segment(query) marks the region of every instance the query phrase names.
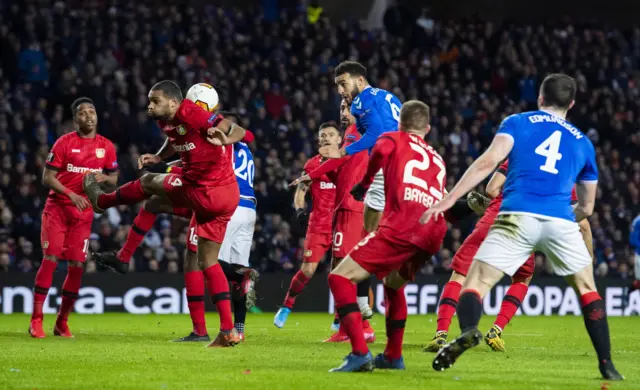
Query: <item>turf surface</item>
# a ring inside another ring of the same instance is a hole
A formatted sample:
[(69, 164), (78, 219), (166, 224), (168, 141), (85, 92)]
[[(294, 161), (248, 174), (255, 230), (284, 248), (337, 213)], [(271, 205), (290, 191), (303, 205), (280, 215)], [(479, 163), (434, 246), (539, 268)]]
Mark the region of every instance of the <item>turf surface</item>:
[[(404, 354), (408, 369), (403, 372), (379, 371), (369, 374), (328, 374), (327, 370), (339, 364), (348, 351), (348, 345), (320, 343), (329, 333), (330, 317), (325, 314), (292, 314), (284, 330), (272, 326), (272, 314), (248, 315), (247, 343), (228, 349), (206, 349), (203, 344), (180, 344), (167, 342), (190, 332), (190, 322), (187, 316), (133, 315), (116, 314), (96, 315), (72, 315), (70, 326), (77, 338), (69, 340), (51, 336), (54, 316), (45, 317), (46, 340), (35, 340), (27, 336), (28, 317), (23, 315), (0, 315), (0, 389), (129, 389), (133, 388), (160, 389), (204, 388), (209, 389), (335, 389), (509, 389), (640, 389), (640, 317), (610, 319), (615, 362), (627, 381), (606, 384), (600, 379), (595, 357), (580, 317), (517, 317), (505, 332), (507, 352), (503, 354), (491, 352), (484, 344), (462, 357), (455, 367), (443, 373), (433, 371), (430, 364), (434, 355), (421, 352), (421, 345), (433, 336), (435, 316), (413, 316), (408, 318)], [(373, 321), (379, 340), (370, 348), (375, 355), (384, 349), (384, 317), (376, 316)], [(211, 313), (207, 318), (213, 330), (218, 317)], [(489, 329), (491, 318), (484, 318), (481, 329)]]

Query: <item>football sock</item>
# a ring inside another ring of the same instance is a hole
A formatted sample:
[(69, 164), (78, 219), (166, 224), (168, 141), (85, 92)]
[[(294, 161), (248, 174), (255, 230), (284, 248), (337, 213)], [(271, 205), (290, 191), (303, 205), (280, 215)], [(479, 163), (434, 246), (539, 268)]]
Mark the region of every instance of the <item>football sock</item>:
[(34, 289), (34, 295), (32, 319), (43, 319), (43, 306), (47, 296), (49, 289), (51, 286), (54, 272), (57, 266), (57, 262), (46, 259), (44, 258), (36, 275)]
[(203, 271), (211, 298), (216, 307), (220, 317), (220, 330), (225, 332), (233, 329), (233, 323), (232, 319), (229, 287), (228, 282), (220, 265), (218, 264), (214, 264)]
[(402, 346), (407, 314), (407, 305), (404, 291), (404, 287), (396, 290), (386, 286), (384, 288), (387, 303), (386, 312), (386, 326), (387, 342), (384, 355), (388, 360), (399, 359), (402, 355)]
[(184, 276), (187, 300), (189, 311), (193, 326), (193, 333), (202, 336), (207, 334), (205, 315), (205, 282), (204, 273), (201, 271), (191, 271), (189, 272), (184, 272)]
[(349, 280), (339, 275), (330, 274), (328, 278), (329, 287), (334, 297), (337, 310), (340, 318), (341, 328), (349, 337), (352, 347), (352, 352), (357, 355), (365, 355), (369, 351), (365, 341), (362, 323), (362, 317), (356, 299), (356, 285)]
[(453, 315), (455, 314), (462, 285), (460, 283), (453, 281), (449, 281), (444, 287), (439, 303), (437, 317), (437, 332), (443, 331), (448, 332)]
[(104, 210), (119, 205), (124, 205), (135, 204), (141, 202), (147, 198), (147, 196), (143, 190), (139, 179), (134, 181), (126, 183), (113, 192), (100, 194), (97, 203), (98, 207)]
[(468, 289), (463, 291), (460, 297), (457, 310), (460, 328), (463, 333), (477, 328), (482, 312), (482, 299), (477, 291)]
[(240, 269), (245, 267), (235, 264), (231, 264), (225, 261), (219, 260), (219, 263), (227, 279), (231, 283), (241, 283), (244, 275), (242, 273), (236, 272)]
[(67, 275), (63, 284), (62, 291), (62, 299), (57, 321), (63, 322), (67, 321), (69, 313), (73, 310), (74, 304), (78, 298), (78, 294), (81, 284), (83, 273), (83, 267), (74, 267), (68, 266), (67, 271)]
[(234, 326), (239, 333), (244, 333), (244, 329), (245, 325), (247, 312), (246, 305), (246, 295), (242, 295), (239, 291), (235, 291), (232, 295), (233, 308), (234, 316)]
[(640, 288), (640, 280), (635, 280), (632, 282), (631, 289), (632, 291), (639, 290)]
[(502, 331), (516, 313), (522, 302), (526, 296), (529, 287), (526, 284), (518, 282), (511, 285), (503, 299), (499, 313), (496, 318), (494, 325), (498, 326)]
[(148, 211), (143, 207), (142, 207), (135, 218), (129, 231), (123, 247), (118, 253), (118, 257), (120, 261), (128, 263), (147, 233), (153, 226), (156, 220), (157, 215)]
[(600, 363), (611, 360), (611, 351), (609, 329), (606, 314), (606, 309), (605, 302), (596, 291), (584, 294), (580, 298), (585, 326), (595, 349)]
[(287, 308), (292, 309), (293, 306), (297, 297), (308, 283), (310, 278), (305, 275), (302, 271), (298, 271), (295, 275), (291, 281), (290, 286), (284, 301), (283, 306)]

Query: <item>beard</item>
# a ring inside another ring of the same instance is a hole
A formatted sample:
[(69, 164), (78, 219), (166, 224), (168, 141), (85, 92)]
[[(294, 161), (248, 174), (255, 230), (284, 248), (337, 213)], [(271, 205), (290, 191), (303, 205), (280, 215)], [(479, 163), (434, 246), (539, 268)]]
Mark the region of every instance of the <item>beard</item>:
[(350, 124), (349, 120), (345, 118), (346, 119), (341, 119), (340, 123), (343, 131), (344, 130), (350, 125)]

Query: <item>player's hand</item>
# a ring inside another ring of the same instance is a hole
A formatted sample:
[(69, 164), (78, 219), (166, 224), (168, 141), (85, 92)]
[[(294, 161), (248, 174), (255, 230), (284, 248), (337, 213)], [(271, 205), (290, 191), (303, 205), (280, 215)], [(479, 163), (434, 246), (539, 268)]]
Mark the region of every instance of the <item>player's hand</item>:
[(432, 220), (437, 221), (441, 217), (443, 217), (444, 212), (451, 208), (455, 204), (455, 200), (447, 195), (441, 200), (432, 206), (421, 216), (420, 221), (421, 224), (425, 224)]
[(68, 196), (73, 204), (79, 211), (83, 211), (91, 206), (88, 200), (84, 197), (72, 192), (68, 192)]
[(144, 154), (138, 158), (138, 169), (143, 169), (144, 167), (157, 164), (161, 162), (161, 158), (158, 156), (154, 154)]
[(300, 177), (299, 177), (289, 184), (290, 187), (296, 187), (301, 183), (309, 183), (313, 180), (308, 176), (310, 175), (304, 175)]
[(363, 201), (366, 193), (366, 189), (361, 185), (363, 184), (359, 183), (352, 188), (350, 192), (354, 199), (361, 202)]
[(470, 208), (479, 216), (483, 215), (486, 209), (490, 203), (491, 199), (475, 191), (471, 191), (467, 197), (467, 203)]
[(340, 149), (335, 145), (329, 145), (321, 147), (320, 146), (319, 153), (323, 158), (339, 158), (343, 157), (343, 151)]
[(209, 128), (207, 131), (207, 135), (206, 140), (210, 143), (217, 146), (222, 146), (227, 145), (229, 144), (227, 135), (221, 130), (217, 128)]
[(108, 176), (100, 172), (95, 172), (94, 175), (96, 182), (101, 183), (103, 183), (107, 181), (108, 180)]

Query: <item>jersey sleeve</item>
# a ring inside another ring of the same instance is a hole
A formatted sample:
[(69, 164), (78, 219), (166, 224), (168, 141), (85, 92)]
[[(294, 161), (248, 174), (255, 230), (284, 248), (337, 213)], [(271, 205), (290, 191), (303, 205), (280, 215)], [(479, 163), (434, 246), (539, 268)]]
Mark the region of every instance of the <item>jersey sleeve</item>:
[(55, 171), (59, 171), (63, 167), (65, 160), (66, 162), (67, 147), (64, 141), (65, 138), (59, 138), (54, 144), (50, 152), (47, 157), (46, 168)]
[(390, 137), (384, 136), (379, 138), (374, 147), (370, 156), (369, 163), (366, 171), (361, 182), (363, 187), (368, 189), (372, 183), (375, 175), (382, 167), (385, 161), (395, 149), (395, 141)]
[(202, 131), (206, 130), (211, 127), (214, 127), (222, 121), (223, 116), (219, 114), (209, 112), (192, 102), (186, 99), (184, 99), (176, 113), (176, 117), (177, 119), (195, 129)]
[(103, 168), (106, 173), (113, 173), (118, 171), (118, 164), (116, 150), (114, 145), (109, 141), (106, 146), (106, 155), (105, 164)]
[(579, 173), (577, 177), (577, 182), (592, 183), (598, 181), (598, 172), (596, 160), (596, 155), (593, 146), (590, 141), (586, 141), (588, 142), (588, 149), (586, 161), (582, 169)]
[(518, 116), (512, 115), (504, 119), (501, 124), (496, 133), (496, 135), (501, 134), (511, 136), (515, 140), (516, 136), (517, 122)]
[(363, 128), (362, 133), (362, 137), (357, 141), (349, 145), (345, 149), (347, 155), (352, 155), (358, 152), (371, 149), (375, 144), (378, 138), (384, 131), (384, 127), (382, 119), (375, 105), (375, 101), (370, 98), (368, 99), (360, 99), (358, 103), (362, 106), (357, 106), (357, 99), (351, 104), (356, 106), (356, 110), (352, 110), (357, 119), (359, 125)]

